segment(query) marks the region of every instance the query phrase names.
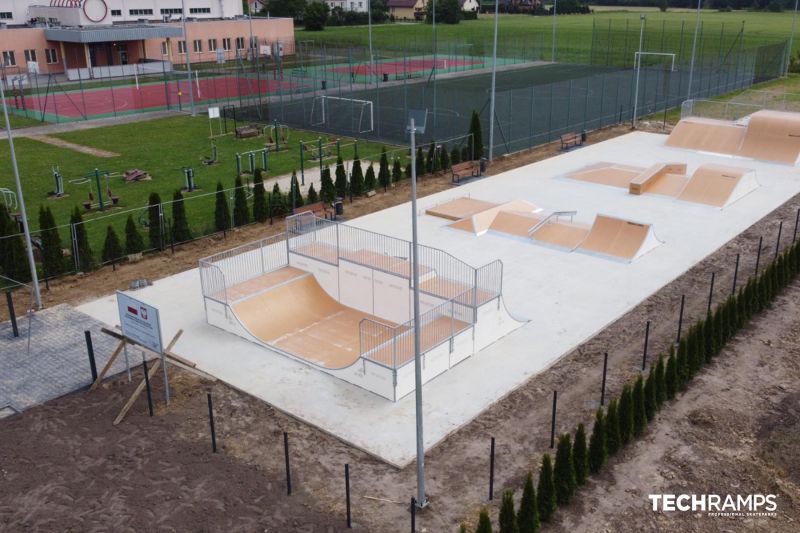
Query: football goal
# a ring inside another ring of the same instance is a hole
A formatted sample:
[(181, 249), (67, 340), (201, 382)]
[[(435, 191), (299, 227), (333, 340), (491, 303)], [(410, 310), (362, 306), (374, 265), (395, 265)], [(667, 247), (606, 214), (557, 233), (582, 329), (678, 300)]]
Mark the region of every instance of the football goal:
[(374, 124), (373, 101), (342, 97), (322, 95), (314, 97), (311, 110), (311, 126), (322, 126), (336, 130), (346, 130), (357, 133), (368, 133), (373, 131)]

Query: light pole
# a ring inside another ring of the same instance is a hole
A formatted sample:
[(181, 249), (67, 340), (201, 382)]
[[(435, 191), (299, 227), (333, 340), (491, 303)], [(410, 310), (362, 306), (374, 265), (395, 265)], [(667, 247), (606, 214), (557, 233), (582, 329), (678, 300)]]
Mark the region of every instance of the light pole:
[(492, 74), (491, 81), (490, 106), (490, 115), (489, 120), (490, 124), (489, 135), (489, 161), (493, 161), (494, 131), (494, 127), (496, 84), (496, 71), (497, 49), (499, 4), (499, 0), (495, 0), (495, 14), (494, 25), (493, 48)]
[(2, 102), (7, 135), (11, 157), (12, 167), (14, 175), (18, 201), (19, 204), (28, 261), (31, 273), (31, 277), (37, 309), (42, 309), (42, 304), (37, 272), (32, 249), (32, 244), (28, 222), (23, 192), (21, 183), (10, 121), (6, 104), (3, 83), (4, 82), (0, 81), (0, 99)]
[(433, 42), (433, 69), (432, 73), (433, 83), (433, 132), (435, 137), (437, 122), (437, 88), (436, 84), (437, 56), (437, 43), (436, 20), (436, 0), (432, 0), (432, 20)]
[(374, 69), (374, 58), (373, 54), (372, 33), (371, 5), (371, 0), (367, 0), (368, 16), (368, 37), (369, 47), (370, 69), (370, 76), (376, 76), (377, 74)]
[(792, 49), (796, 27), (798, 4), (798, 0), (795, 0), (794, 6), (794, 10), (792, 22), (792, 28), (789, 40), (785, 70), (785, 75), (788, 76), (789, 70), (792, 54)]
[(698, 0), (696, 14), (696, 19), (692, 50), (690, 69), (687, 93), (687, 100), (691, 98), (693, 77), (694, 71), (696, 52), (698, 32), (699, 28), (700, 20), (700, 12), (701, 4), (702, 0)]
[(415, 138), (416, 129), (414, 117), (411, 117), (408, 130), (410, 134), (411, 160), (412, 234), (412, 281), (414, 289), (413, 293), (415, 376), (416, 437), (417, 469), (417, 492), (416, 503), (418, 507), (424, 508), (428, 503), (425, 493), (424, 454), (423, 425), (421, 346), (419, 290), (418, 232), (417, 225), (417, 212)]
[(637, 115), (639, 90), (640, 70), (640, 66), (642, 51), (644, 26), (646, 18), (644, 14), (640, 14), (640, 37), (638, 51), (635, 56), (636, 79), (635, 86), (634, 102), (632, 123), (632, 127), (635, 128)]
[(552, 45), (551, 58), (551, 62), (555, 62), (556, 52), (556, 27), (557, 5), (557, 0), (554, 0), (553, 9), (552, 37)]
[(187, 67), (188, 86), (191, 115), (194, 116), (196, 115), (194, 103), (194, 99), (192, 87), (192, 80), (191, 59), (189, 51), (188, 43), (187, 22), (186, 24), (187, 15), (185, 3), (185, 0), (181, 0), (182, 8), (182, 21)]

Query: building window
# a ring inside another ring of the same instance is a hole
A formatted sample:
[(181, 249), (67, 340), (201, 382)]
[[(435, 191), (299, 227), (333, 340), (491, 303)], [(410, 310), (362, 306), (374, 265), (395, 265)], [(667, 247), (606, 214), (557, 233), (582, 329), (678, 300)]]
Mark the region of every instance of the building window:
[(168, 48), (167, 43), (166, 41), (162, 41), (161, 44), (161, 52), (162, 56), (167, 56), (168, 54)]
[(242, 50), (246, 47), (244, 46), (245, 42), (244, 37), (237, 37), (236, 40), (236, 50)]
[(207, 7), (203, 8), (190, 8), (189, 12), (191, 13), (189, 14), (210, 14), (211, 10)]
[(35, 62), (37, 61), (37, 57), (36, 50), (34, 49), (26, 49), (24, 52), (26, 63), (29, 62)]
[(2, 51), (3, 63), (4, 66), (16, 66), (15, 53), (14, 51)]
[(223, 46), (223, 50), (227, 51), (231, 50), (231, 42), (230, 38), (223, 38), (222, 42)]
[(114, 17), (121, 17), (122, 15), (122, 10), (116, 9), (112, 9), (111, 12), (111, 16)]
[(0, 20), (8, 20), (13, 18), (13, 13), (11, 12), (0, 12)]
[(208, 39), (208, 47), (209, 51), (213, 51), (217, 49), (217, 39), (213, 38), (212, 39)]
[(199, 53), (203, 51), (202, 48), (202, 40), (194, 40), (193, 43), (193, 50), (195, 53)]
[(151, 9), (130, 9), (128, 13), (132, 16), (149, 15), (153, 15), (153, 10)]
[(160, 9), (160, 14), (163, 15), (181, 15), (183, 11), (182, 10), (181, 8), (164, 8)]
[(57, 51), (55, 48), (47, 48), (49, 49), (45, 49), (46, 61), (49, 64), (54, 64), (58, 62), (58, 58)]
[(185, 40), (181, 40), (179, 41), (178, 42), (178, 50), (179, 54), (186, 54), (187, 49), (186, 46), (186, 42)]

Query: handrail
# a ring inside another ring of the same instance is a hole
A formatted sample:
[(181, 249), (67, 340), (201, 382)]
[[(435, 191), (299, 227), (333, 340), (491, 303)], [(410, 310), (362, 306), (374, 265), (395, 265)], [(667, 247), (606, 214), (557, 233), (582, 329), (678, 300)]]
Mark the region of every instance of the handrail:
[(536, 231), (542, 227), (547, 223), (554, 217), (567, 216), (574, 217), (577, 213), (577, 211), (557, 211), (551, 213), (541, 221), (528, 230), (528, 235), (532, 235)]

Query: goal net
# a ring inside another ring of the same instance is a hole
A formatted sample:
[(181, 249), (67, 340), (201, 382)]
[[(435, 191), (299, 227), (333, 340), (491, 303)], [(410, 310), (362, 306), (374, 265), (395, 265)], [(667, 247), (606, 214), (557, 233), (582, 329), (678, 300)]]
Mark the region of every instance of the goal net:
[(374, 126), (373, 101), (324, 95), (314, 97), (311, 112), (311, 126), (321, 126), (338, 131), (347, 131), (357, 133), (368, 133), (373, 131)]

